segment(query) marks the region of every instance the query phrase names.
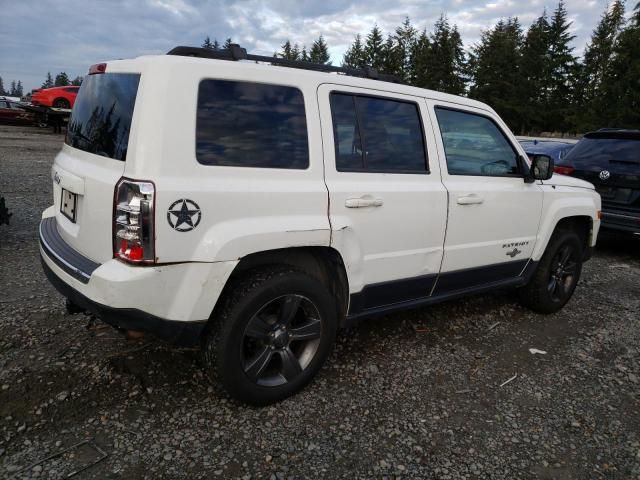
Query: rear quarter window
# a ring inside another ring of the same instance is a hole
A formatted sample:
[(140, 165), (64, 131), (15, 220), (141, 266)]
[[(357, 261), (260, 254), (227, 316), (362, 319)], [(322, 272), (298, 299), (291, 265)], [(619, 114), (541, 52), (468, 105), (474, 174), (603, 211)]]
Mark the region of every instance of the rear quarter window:
[(125, 161), (127, 153), (129, 136), (140, 77), (140, 74), (124, 73), (106, 73), (87, 76), (77, 96), (69, 123), (65, 143), (75, 148), (91, 153), (117, 160)]
[(299, 89), (286, 86), (223, 80), (205, 79), (199, 84), (196, 135), (196, 157), (198, 162), (205, 165), (292, 169), (306, 169), (309, 164), (307, 129), (303, 94)]

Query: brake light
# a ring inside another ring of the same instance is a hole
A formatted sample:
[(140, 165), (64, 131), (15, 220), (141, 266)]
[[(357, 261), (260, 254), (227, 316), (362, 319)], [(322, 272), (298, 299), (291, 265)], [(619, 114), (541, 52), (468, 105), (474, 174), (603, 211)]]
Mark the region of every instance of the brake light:
[(100, 74), (105, 73), (107, 67), (107, 63), (102, 63), (98, 64), (95, 64), (90, 66), (89, 71), (89, 75), (96, 74)]
[(569, 175), (575, 171), (575, 168), (571, 166), (554, 166), (554, 173), (557, 173), (563, 175)]
[(154, 213), (155, 187), (152, 182), (144, 181), (136, 181), (122, 178), (116, 186), (114, 196), (114, 222), (113, 235), (114, 257), (133, 263), (155, 263)]

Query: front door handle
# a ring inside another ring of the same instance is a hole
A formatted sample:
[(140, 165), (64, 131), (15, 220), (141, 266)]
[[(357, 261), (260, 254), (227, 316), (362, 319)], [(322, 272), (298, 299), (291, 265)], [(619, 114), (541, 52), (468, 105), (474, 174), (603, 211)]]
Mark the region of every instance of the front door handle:
[(375, 198), (367, 196), (352, 198), (348, 198), (345, 202), (345, 207), (350, 208), (378, 207), (383, 205), (383, 200), (380, 198)]
[(471, 195), (459, 196), (457, 199), (457, 203), (461, 205), (483, 204), (484, 200), (483, 198), (475, 194), (469, 194)]

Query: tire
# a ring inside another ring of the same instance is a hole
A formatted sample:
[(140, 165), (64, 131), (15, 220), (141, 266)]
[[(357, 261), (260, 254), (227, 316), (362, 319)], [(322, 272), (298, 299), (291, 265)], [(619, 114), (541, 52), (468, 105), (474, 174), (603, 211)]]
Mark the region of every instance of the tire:
[(554, 233), (529, 284), (519, 290), (520, 301), (525, 306), (539, 313), (548, 314), (557, 312), (569, 301), (579, 280), (582, 268), (583, 250), (583, 243), (580, 236), (576, 232), (560, 230)]
[(69, 109), (70, 107), (70, 102), (67, 100), (63, 98), (58, 98), (57, 100), (56, 98), (52, 104), (53, 107), (58, 108), (62, 108)]
[(235, 285), (211, 318), (203, 340), (203, 356), (206, 369), (213, 381), (221, 384), (232, 397), (242, 402), (258, 406), (270, 404), (287, 398), (300, 390), (311, 381), (327, 359), (334, 342), (338, 324), (334, 300), (325, 286), (316, 278), (294, 268), (274, 266), (251, 272)]

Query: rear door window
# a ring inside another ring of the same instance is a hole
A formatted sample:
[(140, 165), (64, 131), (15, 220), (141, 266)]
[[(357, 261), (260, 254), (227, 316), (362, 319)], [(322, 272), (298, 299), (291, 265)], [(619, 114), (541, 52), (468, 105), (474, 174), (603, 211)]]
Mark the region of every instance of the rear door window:
[(69, 123), (65, 143), (75, 148), (91, 153), (117, 160), (126, 161), (129, 137), (140, 75), (131, 73), (106, 73), (104, 74), (88, 75), (82, 85), (77, 96)]
[(427, 173), (427, 165), (423, 131), (419, 110), (415, 103), (393, 99), (333, 92), (330, 96), (336, 158), (336, 167), (338, 171), (354, 171), (388, 173)]
[(299, 89), (286, 86), (234, 81), (206, 79), (199, 84), (196, 135), (196, 157), (198, 162), (205, 165), (293, 169), (306, 169), (309, 164), (309, 155), (306, 118), (303, 94)]

